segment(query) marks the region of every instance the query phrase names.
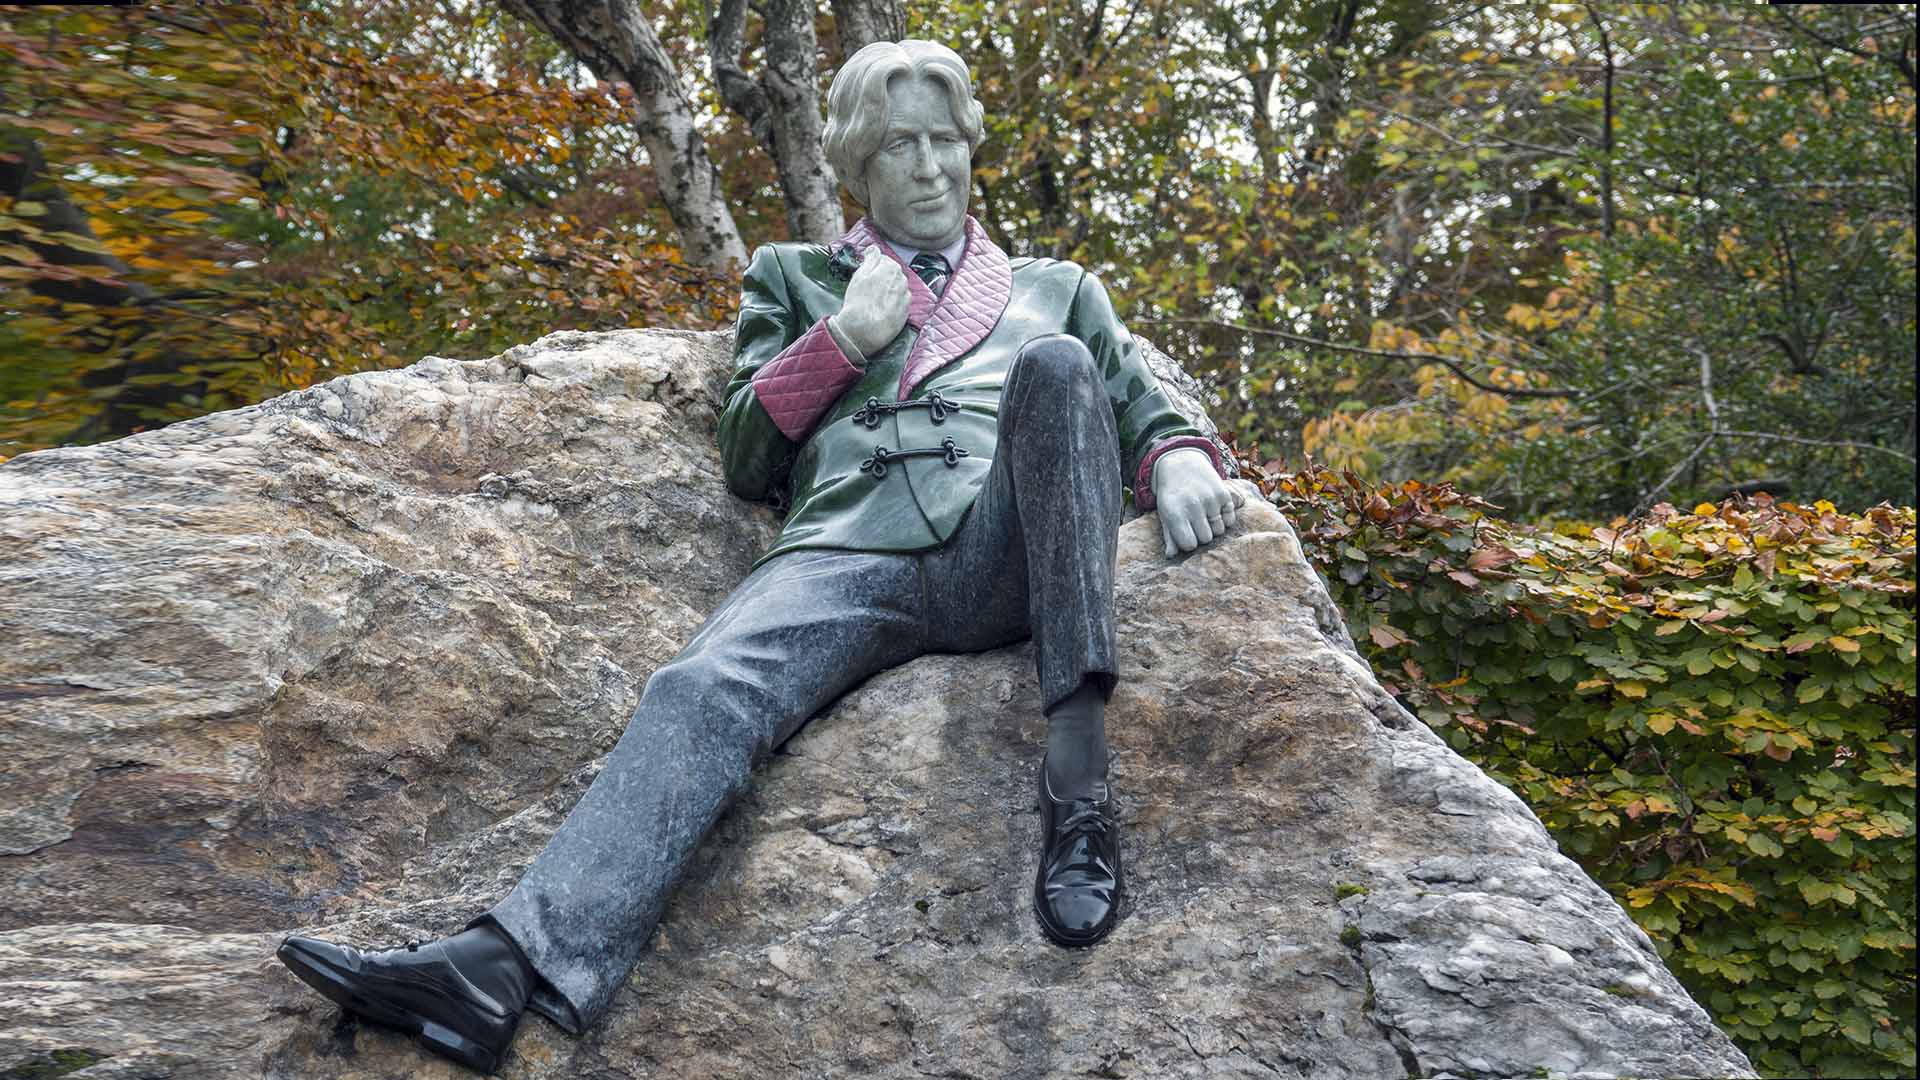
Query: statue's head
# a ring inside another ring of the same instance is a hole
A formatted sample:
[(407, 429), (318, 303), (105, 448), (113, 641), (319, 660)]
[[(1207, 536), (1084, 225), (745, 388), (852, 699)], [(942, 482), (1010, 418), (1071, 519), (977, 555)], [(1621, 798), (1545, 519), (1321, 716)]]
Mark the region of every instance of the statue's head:
[(823, 141), (826, 157), (854, 198), (867, 207), (869, 217), (888, 239), (918, 248), (942, 248), (962, 236), (970, 188), (971, 157), (984, 135), (983, 109), (972, 96), (969, 69), (950, 48), (933, 42), (911, 39), (899, 42), (876, 42), (857, 51), (835, 75), (828, 93), (828, 119)]

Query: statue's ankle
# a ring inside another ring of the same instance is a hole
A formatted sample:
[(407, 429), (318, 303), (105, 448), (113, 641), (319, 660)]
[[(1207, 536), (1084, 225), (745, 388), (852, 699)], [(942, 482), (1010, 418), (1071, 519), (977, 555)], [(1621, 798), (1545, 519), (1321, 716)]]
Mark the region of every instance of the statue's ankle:
[(482, 922), (446, 939), (443, 944), (449, 958), (466, 978), (513, 1010), (523, 1010), (538, 979), (537, 973), (517, 943), (503, 930), (489, 922)]

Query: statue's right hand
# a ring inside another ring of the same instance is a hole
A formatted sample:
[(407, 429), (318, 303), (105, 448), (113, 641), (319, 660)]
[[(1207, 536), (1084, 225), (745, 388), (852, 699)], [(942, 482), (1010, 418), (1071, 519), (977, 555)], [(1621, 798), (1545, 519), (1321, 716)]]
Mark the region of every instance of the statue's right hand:
[(880, 352), (905, 326), (910, 297), (904, 269), (877, 242), (866, 251), (863, 260), (850, 279), (840, 312), (830, 318), (831, 323), (868, 357)]

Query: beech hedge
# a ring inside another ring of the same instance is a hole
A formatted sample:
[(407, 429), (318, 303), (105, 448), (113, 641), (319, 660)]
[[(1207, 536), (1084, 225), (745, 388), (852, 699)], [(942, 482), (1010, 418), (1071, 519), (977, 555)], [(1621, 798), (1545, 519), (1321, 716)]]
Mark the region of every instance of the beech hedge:
[(1487, 502), (1446, 485), (1378, 485), (1311, 463), (1290, 473), (1242, 465), (1289, 519), (1387, 689), (1460, 752), (1527, 801), (1564, 850), (1615, 896), (1655, 943), (1668, 966), (1767, 1076), (1910, 1077), (1915, 1071), (1915, 508), (1881, 504), (1857, 515), (1755, 495), (1681, 511), (1662, 503), (1639, 520), (1542, 528), (1499, 520)]

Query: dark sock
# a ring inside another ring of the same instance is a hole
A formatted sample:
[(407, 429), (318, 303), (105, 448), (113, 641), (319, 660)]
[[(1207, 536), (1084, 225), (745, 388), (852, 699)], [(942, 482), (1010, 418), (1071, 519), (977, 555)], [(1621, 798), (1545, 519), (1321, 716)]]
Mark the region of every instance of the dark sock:
[(1106, 773), (1108, 752), (1104, 732), (1105, 703), (1098, 686), (1089, 678), (1071, 695), (1048, 712), (1048, 747), (1046, 758), (1048, 782), (1053, 795), (1061, 799), (1093, 795)]
[(538, 976), (516, 941), (491, 923), (483, 922), (444, 940), (443, 944), (449, 957), (464, 976), (482, 989), (500, 999), (511, 1009), (523, 1009)]

